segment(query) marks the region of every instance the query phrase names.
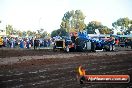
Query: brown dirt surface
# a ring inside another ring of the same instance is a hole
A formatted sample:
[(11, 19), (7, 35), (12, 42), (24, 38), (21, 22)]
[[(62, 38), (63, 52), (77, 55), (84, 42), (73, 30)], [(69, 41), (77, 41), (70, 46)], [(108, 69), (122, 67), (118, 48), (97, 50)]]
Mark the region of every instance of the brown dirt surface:
[(13, 50), (5, 49), (1, 49), (0, 52), (0, 88), (132, 88), (132, 80), (128, 83), (117, 83), (114, 84), (110, 83), (109, 84), (103, 83), (104, 84), (99, 83), (83, 84), (79, 84), (77, 81), (76, 76), (78, 72), (78, 68), (81, 64), (86, 70), (86, 74), (113, 74), (111, 75), (118, 74), (123, 74), (130, 75), (130, 79), (132, 79), (132, 51), (130, 50), (120, 50), (112, 52), (73, 52), (69, 53), (61, 52), (54, 52), (51, 50), (17, 50), (11, 49)]

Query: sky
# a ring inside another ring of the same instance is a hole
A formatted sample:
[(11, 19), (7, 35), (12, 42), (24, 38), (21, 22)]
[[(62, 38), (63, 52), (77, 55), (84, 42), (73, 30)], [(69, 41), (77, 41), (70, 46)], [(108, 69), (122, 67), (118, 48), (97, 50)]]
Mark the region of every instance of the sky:
[(85, 19), (85, 23), (87, 24), (91, 21), (98, 21), (102, 23), (102, 24), (111, 28), (112, 28), (112, 22), (116, 21), (118, 19), (123, 17), (127, 17), (130, 19), (132, 19), (132, 0), (0, 0), (0, 19), (2, 22), (0, 25), (1, 26), (5, 27), (7, 24), (11, 25), (17, 30), (27, 31), (28, 30), (35, 31), (42, 28), (46, 31), (50, 33), (52, 31), (60, 28), (60, 26), (62, 18), (67, 11), (76, 10), (81, 10), (86, 17)]

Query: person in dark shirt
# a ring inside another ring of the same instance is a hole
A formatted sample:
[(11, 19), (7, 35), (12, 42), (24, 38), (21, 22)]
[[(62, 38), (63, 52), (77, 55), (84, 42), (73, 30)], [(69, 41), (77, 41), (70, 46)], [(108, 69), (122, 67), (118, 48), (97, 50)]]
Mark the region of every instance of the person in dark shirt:
[(129, 44), (132, 50), (132, 39), (130, 39)]
[(125, 39), (125, 47), (128, 48), (128, 39)]
[(34, 44), (34, 50), (38, 47), (39, 43), (39, 39), (38, 41), (35, 37)]
[(71, 39), (74, 44), (75, 42), (76, 36), (75, 38), (74, 34), (72, 34)]

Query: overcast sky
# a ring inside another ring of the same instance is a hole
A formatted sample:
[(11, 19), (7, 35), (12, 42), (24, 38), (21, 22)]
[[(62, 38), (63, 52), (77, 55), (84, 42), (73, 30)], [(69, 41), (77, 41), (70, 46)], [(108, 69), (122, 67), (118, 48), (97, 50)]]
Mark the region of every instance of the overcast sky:
[(89, 22), (94, 20), (102, 22), (102, 24), (107, 26), (111, 28), (111, 23), (115, 21), (119, 18), (123, 17), (127, 17), (131, 19), (132, 19), (132, 0), (0, 0), (0, 19), (2, 22), (0, 25), (4, 26), (7, 24), (14, 25), (12, 26), (18, 30), (33, 30), (35, 31), (41, 28), (42, 28), (47, 31), (50, 32), (60, 27), (61, 20), (65, 12), (73, 10), (82, 10), (82, 11), (86, 17), (85, 19), (85, 23), (88, 24)]

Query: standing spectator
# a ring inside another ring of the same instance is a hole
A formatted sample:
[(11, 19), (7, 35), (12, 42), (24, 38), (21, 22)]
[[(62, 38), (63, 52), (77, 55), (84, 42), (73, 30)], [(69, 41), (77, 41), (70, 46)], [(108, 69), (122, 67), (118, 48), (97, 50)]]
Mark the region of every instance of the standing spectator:
[(14, 48), (14, 41), (15, 43), (14, 38), (11, 38), (10, 43), (11, 41), (11, 48)]
[(119, 39), (115, 39), (115, 45), (118, 46), (119, 46)]
[(23, 39), (21, 40), (20, 41), (20, 48), (24, 48), (24, 43)]
[(131, 50), (132, 48), (132, 40), (131, 38), (130, 42)]
[(18, 41), (19, 41), (17, 37), (15, 39), (15, 47), (19, 46), (18, 45)]
[(44, 38), (43, 40), (42, 44), (43, 42), (43, 47), (45, 47), (44, 44)]
[(50, 47), (50, 39), (48, 39), (48, 47)]
[(47, 48), (49, 44), (47, 38), (46, 41), (46, 46)]
[(17, 39), (13, 38), (13, 48), (17, 47), (16, 46), (16, 40)]
[(46, 41), (46, 39), (44, 39), (44, 47), (46, 47), (47, 46)]
[(26, 48), (26, 39), (25, 37), (23, 43), (24, 41), (24, 48)]
[(32, 48), (34, 43), (33, 44), (34, 41), (32, 36), (32, 39), (30, 39), (30, 42)]
[(7, 47), (7, 39), (8, 38), (4, 37), (3, 42), (3, 46), (6, 47)]
[(125, 42), (125, 47), (128, 48), (128, 39), (126, 37)]
[(29, 43), (30, 45), (29, 40), (30, 39), (27, 39), (26, 42), (26, 48), (29, 49)]
[(0, 41), (0, 47), (4, 46), (3, 45), (3, 38), (1, 36)]
[(11, 46), (11, 41), (10, 40), (12, 39), (8, 38), (7, 41), (7, 47), (10, 48)]
[(39, 42), (35, 37), (34, 44), (34, 50), (39, 46)]

